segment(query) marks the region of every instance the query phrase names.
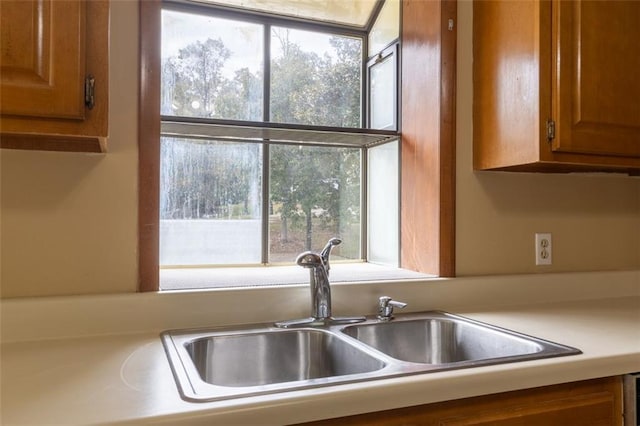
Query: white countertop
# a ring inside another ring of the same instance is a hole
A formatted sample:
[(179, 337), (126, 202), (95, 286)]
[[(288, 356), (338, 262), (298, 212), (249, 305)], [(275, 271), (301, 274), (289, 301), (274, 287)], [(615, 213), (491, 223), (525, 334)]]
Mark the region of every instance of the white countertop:
[(584, 352), (580, 355), (412, 376), (210, 403), (192, 403), (181, 400), (157, 332), (3, 343), (2, 348), (2, 424), (90, 424), (94, 423), (245, 424), (285, 424), (394, 408), (512, 390), (640, 371), (640, 297), (619, 297), (618, 298), (571, 301), (455, 312), (467, 317), (578, 348)]

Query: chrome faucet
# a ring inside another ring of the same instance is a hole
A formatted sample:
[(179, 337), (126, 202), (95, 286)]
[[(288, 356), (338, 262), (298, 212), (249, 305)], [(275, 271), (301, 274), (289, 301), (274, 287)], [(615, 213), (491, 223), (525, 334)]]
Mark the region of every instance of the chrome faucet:
[(333, 317), (331, 306), (331, 292), (329, 278), (330, 263), (329, 258), (333, 248), (343, 242), (338, 238), (331, 238), (319, 254), (314, 252), (309, 251), (301, 253), (296, 259), (296, 263), (300, 266), (310, 269), (311, 309), (311, 317), (307, 318), (277, 322), (275, 326), (284, 328), (342, 323), (352, 323), (364, 321), (365, 317)]

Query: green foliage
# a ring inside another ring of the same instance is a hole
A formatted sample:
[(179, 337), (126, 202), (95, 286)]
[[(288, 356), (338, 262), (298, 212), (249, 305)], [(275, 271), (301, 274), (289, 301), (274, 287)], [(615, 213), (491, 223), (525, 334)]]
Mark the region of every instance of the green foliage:
[(216, 115), (216, 118), (221, 118), (239, 120), (258, 121), (262, 121), (262, 80), (261, 76), (255, 75), (247, 68), (243, 68), (235, 72), (235, 76), (233, 80), (224, 80), (221, 84), (219, 93), (214, 102)]
[(305, 249), (309, 250), (313, 248), (313, 217), (320, 218), (322, 226), (331, 228), (335, 234), (342, 234), (343, 227), (360, 220), (359, 210), (360, 188), (360, 158), (359, 151), (355, 149), (280, 145), (271, 147), (271, 201), (279, 203), (281, 218), (293, 226), (304, 230)]
[(255, 144), (215, 143), (201, 143), (196, 140), (167, 138), (162, 138), (161, 147), (161, 187), (160, 206), (162, 219), (199, 219), (203, 218), (232, 219), (243, 217), (260, 218), (260, 196), (259, 185), (261, 177), (261, 147)]
[(272, 58), (271, 67), (272, 82), (271, 87), (271, 121), (285, 123), (319, 125), (337, 127), (360, 127), (361, 93), (361, 44), (359, 40), (342, 37), (331, 37), (330, 42), (334, 49), (335, 57), (325, 54), (323, 58), (313, 51), (306, 50), (290, 40), (290, 29), (273, 29), (272, 42), (277, 42), (283, 55)]
[(163, 75), (172, 77), (173, 91), (172, 101), (175, 109), (179, 111), (178, 115), (189, 116), (215, 116), (214, 103), (225, 79), (222, 75), (222, 66), (230, 56), (230, 52), (224, 45), (222, 41), (209, 38), (205, 42), (197, 41), (180, 50), (178, 56), (170, 58), (164, 65)]

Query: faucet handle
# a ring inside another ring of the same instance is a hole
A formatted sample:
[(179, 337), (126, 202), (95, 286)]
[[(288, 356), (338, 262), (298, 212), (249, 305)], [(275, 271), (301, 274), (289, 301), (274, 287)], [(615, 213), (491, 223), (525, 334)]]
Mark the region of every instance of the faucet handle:
[(377, 318), (381, 321), (390, 321), (393, 317), (393, 307), (402, 308), (407, 307), (407, 303), (397, 301), (388, 296), (380, 296), (379, 299), (378, 310), (378, 314)]
[(323, 265), (322, 257), (316, 253), (309, 251), (301, 253), (296, 260), (297, 265), (307, 268), (312, 268), (319, 267)]

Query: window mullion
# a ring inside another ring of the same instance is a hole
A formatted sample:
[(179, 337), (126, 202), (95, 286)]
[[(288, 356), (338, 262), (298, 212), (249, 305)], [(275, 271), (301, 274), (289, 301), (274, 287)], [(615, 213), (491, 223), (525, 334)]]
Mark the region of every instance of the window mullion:
[(263, 122), (270, 122), (270, 109), (271, 75), (271, 25), (267, 23), (263, 25), (264, 30), (263, 35), (263, 75)]
[(368, 262), (368, 245), (369, 239), (368, 212), (369, 208), (368, 199), (369, 187), (368, 176), (368, 148), (361, 148), (361, 160), (360, 179), (361, 187), (360, 196), (361, 204), (360, 213), (361, 211), (360, 220), (360, 234), (361, 238), (360, 243), (360, 256), (363, 261)]
[(362, 128), (369, 128), (369, 99), (368, 86), (369, 88), (368, 76), (369, 76), (367, 63), (368, 61), (367, 55), (368, 49), (368, 37), (362, 37), (362, 42), (361, 74), (361, 118), (360, 123)]
[(261, 261), (264, 265), (269, 263), (269, 222), (270, 190), (269, 192), (270, 180), (270, 148), (268, 143), (262, 143), (262, 160), (263, 164), (262, 169), (262, 197), (261, 228)]
[[(270, 193), (269, 189), (270, 185), (270, 148), (268, 143), (262, 143), (262, 160), (263, 164), (262, 169), (262, 198), (261, 231), (261, 245), (262, 249), (261, 260), (263, 264), (268, 264), (270, 260), (269, 257), (269, 219)], [(271, 55), (271, 25), (267, 23), (263, 27), (263, 90), (263, 122), (269, 122), (270, 120)]]

